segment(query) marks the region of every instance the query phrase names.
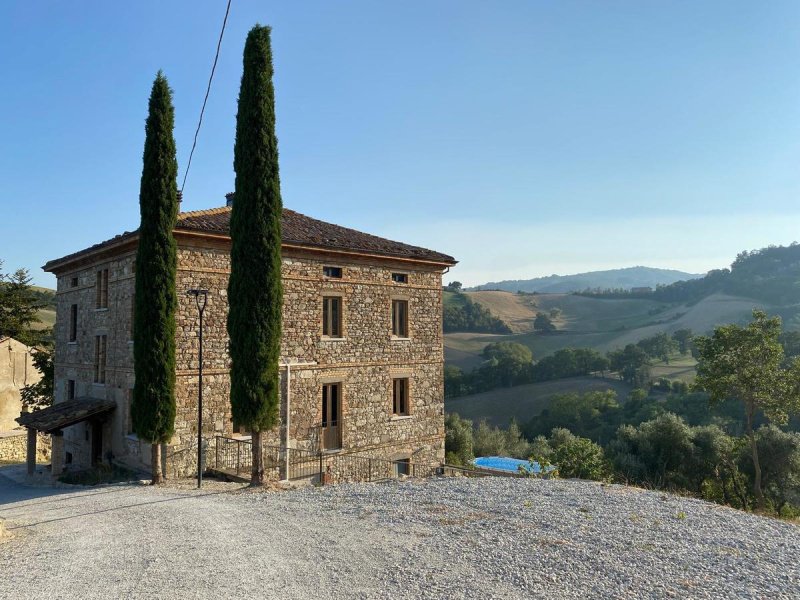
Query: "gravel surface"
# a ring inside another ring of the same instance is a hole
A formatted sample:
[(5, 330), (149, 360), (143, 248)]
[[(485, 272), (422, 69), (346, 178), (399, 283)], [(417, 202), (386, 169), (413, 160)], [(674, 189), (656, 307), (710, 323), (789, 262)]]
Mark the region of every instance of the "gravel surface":
[(0, 476), (0, 514), (13, 538), (0, 542), (0, 598), (222, 598), (227, 597), (330, 598), (800, 598), (800, 529), (793, 524), (756, 516), (691, 499), (622, 487), (575, 481), (546, 481), (499, 478), (435, 480), (353, 485), (263, 493), (243, 489), (240, 485), (211, 482), (201, 493), (187, 486), (158, 488), (130, 485), (50, 490), (23, 488)]

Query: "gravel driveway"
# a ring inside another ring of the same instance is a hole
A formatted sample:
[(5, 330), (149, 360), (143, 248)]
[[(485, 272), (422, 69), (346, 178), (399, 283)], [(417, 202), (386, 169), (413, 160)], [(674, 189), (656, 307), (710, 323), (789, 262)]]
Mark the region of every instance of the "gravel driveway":
[(210, 483), (204, 491), (131, 485), (55, 490), (24, 488), (0, 476), (0, 514), (14, 538), (0, 543), (0, 598), (224, 598), (229, 597), (310, 598), (781, 598), (800, 597), (800, 529), (794, 525), (671, 495), (577, 481), (544, 481), (497, 478), (351, 485), (273, 493), (252, 492), (233, 484)]

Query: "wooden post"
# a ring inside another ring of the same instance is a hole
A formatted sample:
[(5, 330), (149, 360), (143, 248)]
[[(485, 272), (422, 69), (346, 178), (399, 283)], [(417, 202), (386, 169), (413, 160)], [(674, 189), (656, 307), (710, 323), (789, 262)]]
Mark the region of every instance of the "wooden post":
[(27, 473), (31, 477), (35, 472), (36, 464), (37, 442), (37, 431), (32, 428), (27, 428)]

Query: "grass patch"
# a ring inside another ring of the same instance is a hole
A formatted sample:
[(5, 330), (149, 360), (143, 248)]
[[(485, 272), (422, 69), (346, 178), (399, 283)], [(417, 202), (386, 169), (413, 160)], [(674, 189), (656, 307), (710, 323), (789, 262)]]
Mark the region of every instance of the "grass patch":
[(80, 471), (64, 473), (58, 480), (65, 484), (92, 486), (101, 484), (123, 482), (138, 480), (138, 477), (135, 472), (119, 465), (110, 465), (98, 465), (90, 469)]

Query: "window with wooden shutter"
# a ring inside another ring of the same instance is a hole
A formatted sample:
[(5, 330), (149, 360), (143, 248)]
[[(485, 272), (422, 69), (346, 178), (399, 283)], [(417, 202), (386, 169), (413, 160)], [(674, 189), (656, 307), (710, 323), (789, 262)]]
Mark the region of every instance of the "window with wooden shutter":
[(94, 373), (94, 383), (101, 384), (105, 384), (106, 380), (107, 345), (107, 335), (97, 335), (95, 338), (95, 350)]
[(393, 380), (393, 416), (406, 416), (410, 414), (408, 393), (409, 387), (408, 382), (409, 382), (408, 378), (397, 378)]
[(108, 308), (108, 269), (97, 270), (96, 287), (96, 308)]
[(404, 338), (408, 337), (408, 300), (392, 300), (392, 335), (395, 337)]
[(337, 296), (325, 296), (323, 299), (323, 336), (327, 337), (336, 338), (342, 337), (342, 298)]

